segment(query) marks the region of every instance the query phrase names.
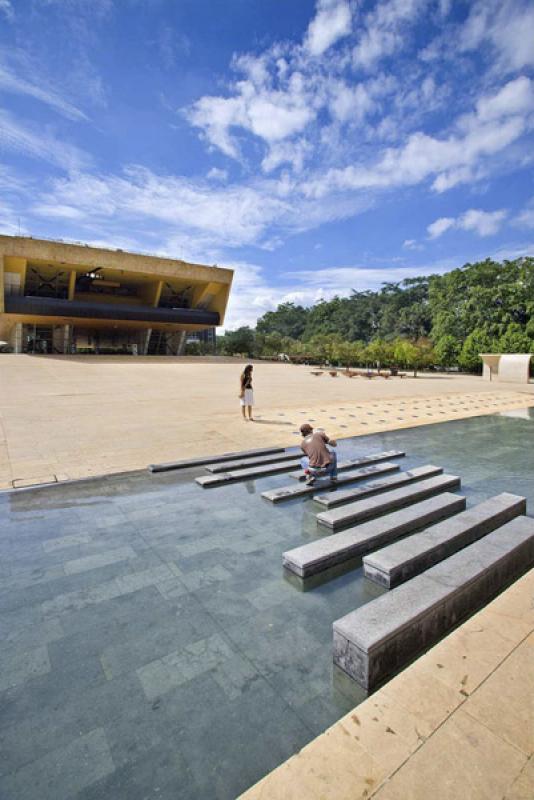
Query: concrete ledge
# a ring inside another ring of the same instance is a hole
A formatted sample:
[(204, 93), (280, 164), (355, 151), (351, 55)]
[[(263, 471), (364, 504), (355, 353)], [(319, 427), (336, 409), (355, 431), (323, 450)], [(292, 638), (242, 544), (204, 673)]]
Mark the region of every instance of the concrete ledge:
[(461, 620), (479, 609), (534, 564), (534, 519), (522, 516), (517, 518), (397, 588), (338, 620), (333, 624), (333, 652), (334, 662), (365, 689), (371, 690), (397, 672), (428, 647), (437, 641)]
[[(229, 471), (212, 476), (200, 477), (195, 479), (198, 484), (204, 488), (209, 488), (242, 480), (252, 479), (288, 471), (294, 467), (300, 465), (300, 457), (295, 456), (293, 461), (282, 462), (278, 461), (271, 464), (244, 469)], [(343, 472), (357, 466), (362, 466), (379, 462), (384, 461), (391, 457), (397, 457), (405, 454), (398, 451), (391, 451), (386, 453), (384, 452), (349, 460), (341, 463), (337, 468)], [(304, 473), (298, 472), (291, 475), (304, 475)]]
[(526, 498), (506, 493), (502, 493), (448, 520), (393, 544), (364, 557), (363, 562), (365, 576), (374, 582), (387, 588), (392, 588), (425, 570), (459, 550), (518, 516), (526, 513)]
[(426, 465), (407, 471), (401, 472), (393, 476), (368, 483), (364, 487), (360, 487), (344, 491), (332, 491), (325, 494), (318, 495), (314, 495), (313, 500), (327, 509), (334, 508), (338, 506), (360, 498), (369, 494), (377, 494), (397, 486), (401, 486), (418, 481), (422, 479), (432, 477), (443, 473), (443, 468), (432, 465)]
[(184, 469), (211, 464), (234, 460), (234, 459), (285, 452), (285, 448), (281, 447), (271, 447), (265, 448), (234, 452), (225, 453), (217, 456), (202, 457), (177, 461), (158, 464), (153, 464), (148, 466), (149, 472), (161, 472)]
[(278, 461), (263, 466), (259, 465), (249, 468), (222, 472), (215, 475), (201, 476), (195, 479), (196, 483), (205, 488), (211, 488), (243, 480), (254, 479), (289, 471), (300, 463), (300, 459), (295, 459), (285, 462)]
[(444, 493), (436, 497), (431, 498), (337, 534), (306, 544), (283, 553), (283, 566), (300, 577), (305, 578), (326, 570), (334, 566), (369, 552), (410, 532), (452, 515), (465, 508), (466, 501), (464, 497), (449, 493)]
[[(337, 481), (336, 486), (349, 484), (370, 477), (399, 470), (399, 466), (391, 462), (381, 462), (380, 464), (367, 466), (353, 472), (348, 472), (339, 476)], [(317, 489), (317, 485), (309, 486), (299, 484), (295, 484), (290, 486), (286, 486), (279, 489), (274, 489), (263, 492), (262, 497), (274, 503), (292, 499), (300, 497), (312, 495)], [(330, 486), (335, 485), (328, 481), (323, 481), (323, 485)]]
[(387, 512), (397, 509), (439, 493), (460, 486), (460, 477), (445, 474), (436, 476), (405, 487), (386, 492), (377, 497), (360, 500), (329, 511), (318, 513), (317, 518), (318, 524), (329, 528), (334, 531), (355, 523), (361, 522)]
[[(345, 471), (355, 467), (362, 466), (369, 463), (377, 463), (381, 461), (387, 461), (391, 459), (404, 457), (406, 452), (393, 450), (394, 451), (386, 451), (379, 453), (373, 454), (367, 457), (350, 459), (338, 463), (338, 471)], [(305, 473), (301, 470), (291, 473), (290, 472), (290, 477), (299, 481), (305, 479)]]
[(204, 467), (207, 471), (215, 474), (227, 471), (233, 471), (237, 469), (244, 469), (255, 466), (260, 466), (278, 462), (291, 461), (301, 457), (299, 452), (294, 449), (290, 452), (269, 454), (243, 458), (221, 463), (211, 462)]

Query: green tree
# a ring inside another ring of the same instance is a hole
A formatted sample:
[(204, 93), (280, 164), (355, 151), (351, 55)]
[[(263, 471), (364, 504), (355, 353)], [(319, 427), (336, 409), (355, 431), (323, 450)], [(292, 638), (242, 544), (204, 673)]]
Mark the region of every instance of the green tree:
[(457, 364), (459, 355), (462, 348), (462, 343), (451, 334), (444, 334), (435, 344), (436, 361), (440, 366), (449, 367), (453, 366)]
[(493, 341), (484, 329), (476, 328), (466, 337), (459, 355), (459, 364), (465, 369), (471, 371), (480, 371), (482, 365), (482, 361), (480, 357), (480, 353), (488, 353), (495, 352)]
[(531, 353), (533, 342), (526, 329), (518, 323), (510, 323), (505, 331), (498, 341), (497, 352), (506, 353)]
[(431, 366), (436, 362), (436, 356), (431, 343), (427, 338), (421, 338), (414, 342), (406, 339), (397, 339), (394, 345), (394, 356), (397, 363), (402, 366), (413, 369), (415, 378), (419, 369)]
[(279, 305), (275, 311), (270, 311), (265, 314), (258, 320), (256, 328), (258, 333), (267, 334), (275, 333), (293, 339), (299, 339), (303, 334), (309, 312), (309, 310), (301, 306), (289, 302)]
[(255, 353), (255, 332), (248, 326), (243, 326), (234, 331), (226, 331), (224, 337), (221, 337), (220, 344), (220, 350), (226, 354), (231, 355), (241, 355), (249, 357), (253, 357)]
[(390, 366), (395, 359), (394, 354), (394, 346), (392, 342), (388, 342), (382, 339), (375, 339), (366, 346), (365, 351), (365, 357), (368, 362), (380, 368)]

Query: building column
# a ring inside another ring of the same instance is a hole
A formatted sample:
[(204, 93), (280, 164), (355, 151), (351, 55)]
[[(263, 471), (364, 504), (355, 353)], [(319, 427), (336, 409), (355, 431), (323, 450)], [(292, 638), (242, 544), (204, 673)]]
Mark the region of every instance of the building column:
[(19, 354), (23, 352), (23, 327), (22, 323), (15, 323), (12, 328), (10, 332), (9, 343), (14, 353)]
[(171, 355), (179, 356), (184, 354), (187, 336), (187, 331), (177, 331), (172, 333), (167, 334), (167, 347)]
[(145, 331), (141, 333), (141, 346), (140, 351), (142, 355), (148, 355), (148, 350), (152, 329), (149, 328)]
[(63, 334), (63, 354), (71, 354), (72, 334), (72, 326), (69, 324), (65, 324)]

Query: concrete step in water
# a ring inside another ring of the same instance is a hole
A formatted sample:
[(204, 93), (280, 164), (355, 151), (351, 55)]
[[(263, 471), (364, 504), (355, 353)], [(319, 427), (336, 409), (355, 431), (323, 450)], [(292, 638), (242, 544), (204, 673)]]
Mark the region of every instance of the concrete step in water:
[[(300, 464), (300, 457), (293, 461), (282, 462), (278, 461), (271, 464), (244, 469), (228, 471), (211, 476), (200, 477), (196, 478), (196, 482), (204, 488), (210, 488), (238, 481), (264, 477), (270, 475), (288, 471), (292, 469)], [(353, 467), (363, 466), (384, 461), (391, 457), (397, 457), (406, 455), (399, 451), (391, 451), (387, 453), (381, 452), (343, 462), (338, 469), (347, 470)]]
[[(377, 463), (380, 461), (388, 461), (395, 458), (405, 457), (405, 452), (393, 450), (394, 451), (386, 451), (361, 458), (355, 458), (342, 461), (338, 463), (338, 471), (344, 471), (370, 463)], [(300, 470), (292, 473), (291, 472), (289, 477), (300, 481), (306, 478), (304, 471)]]
[(250, 458), (244, 458), (221, 463), (211, 463), (206, 465), (205, 469), (209, 472), (216, 474), (222, 472), (229, 471), (233, 471), (237, 469), (244, 469), (255, 466), (266, 465), (272, 463), (281, 463), (285, 461), (294, 461), (302, 456), (294, 448), (291, 452), (279, 453), (261, 456), (257, 456)]
[(412, 660), (450, 631), (458, 622), (474, 613), (534, 565), (534, 518), (520, 516), (407, 582), (336, 621), (333, 626), (333, 661), (365, 689), (373, 689), (398, 672)]
[(410, 485), (386, 492), (378, 496), (356, 501), (332, 510), (319, 513), (317, 517), (317, 523), (334, 531), (408, 505), (444, 491), (458, 487), (461, 481), (459, 477), (445, 474), (426, 479)]
[(300, 463), (300, 459), (295, 459), (284, 462), (277, 461), (263, 466), (259, 465), (248, 468), (222, 472), (215, 475), (201, 476), (196, 478), (195, 481), (204, 488), (212, 488), (223, 485), (244, 480), (248, 480), (267, 476), (289, 471)]
[(526, 513), (526, 498), (508, 493), (502, 493), (463, 512), (448, 520), (370, 554), (364, 557), (363, 562), (365, 576), (374, 582), (387, 588), (393, 588), (425, 570), (516, 517)]
[[(336, 485), (344, 485), (363, 480), (366, 478), (399, 470), (399, 465), (392, 462), (382, 462), (378, 464), (373, 464), (351, 472), (344, 473), (338, 477)], [(277, 489), (268, 490), (262, 493), (262, 497), (274, 503), (310, 495), (317, 491), (317, 483), (312, 486), (307, 486), (299, 483)], [(331, 481), (323, 479), (319, 482), (326, 487), (333, 485)]]
[(314, 495), (313, 500), (327, 509), (329, 509), (360, 499), (365, 496), (379, 493), (395, 487), (413, 483), (420, 480), (438, 475), (443, 473), (443, 468), (432, 465), (425, 465), (407, 471), (401, 472), (396, 475), (370, 482), (363, 487), (359, 487), (344, 491), (333, 491), (318, 495)]
[(242, 451), (225, 453), (220, 455), (196, 458), (158, 464), (153, 464), (148, 466), (149, 472), (161, 472), (191, 468), (208, 464), (213, 464), (243, 458), (261, 455), (266, 455), (276, 453), (284, 453), (286, 448), (278, 447), (271, 447)]
[(465, 509), (466, 498), (447, 492), (423, 501), (336, 534), (306, 544), (283, 553), (283, 566), (300, 577), (306, 578), (363, 555), (397, 539), (406, 534), (427, 526)]

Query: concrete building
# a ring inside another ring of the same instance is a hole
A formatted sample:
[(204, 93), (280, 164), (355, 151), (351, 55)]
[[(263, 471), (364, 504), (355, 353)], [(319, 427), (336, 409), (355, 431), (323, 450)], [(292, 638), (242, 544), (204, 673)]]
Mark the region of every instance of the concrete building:
[(480, 354), (483, 364), (483, 376), (484, 380), (515, 383), (529, 383), (530, 379), (530, 366), (533, 355), (529, 353), (517, 353), (513, 354)]
[(189, 334), (215, 328), (223, 323), (233, 277), (233, 270), (188, 263), (173, 259), (34, 238), (0, 235), (0, 340), (6, 341), (13, 352), (54, 353), (124, 353), (180, 355)]

